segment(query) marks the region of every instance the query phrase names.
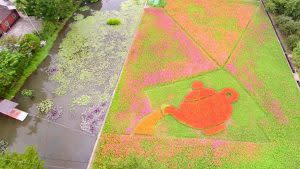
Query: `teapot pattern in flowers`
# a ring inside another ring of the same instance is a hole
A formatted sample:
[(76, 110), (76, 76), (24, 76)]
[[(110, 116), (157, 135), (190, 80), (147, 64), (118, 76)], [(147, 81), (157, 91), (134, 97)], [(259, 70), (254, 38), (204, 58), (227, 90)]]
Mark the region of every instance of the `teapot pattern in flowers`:
[(226, 121), (231, 117), (233, 108), (231, 104), (235, 102), (239, 99), (239, 94), (235, 90), (231, 88), (226, 88), (219, 92), (209, 88), (205, 88), (203, 83), (199, 81), (195, 81), (192, 85), (192, 91), (187, 94), (184, 99), (180, 104), (178, 109), (175, 106), (169, 105), (159, 111), (155, 111), (151, 113), (141, 120), (139, 124), (135, 127), (135, 134), (147, 134), (145, 135), (153, 134), (155, 125), (160, 119), (167, 115), (171, 115), (180, 122), (190, 127), (201, 130), (204, 134), (209, 135), (216, 134), (226, 129)]

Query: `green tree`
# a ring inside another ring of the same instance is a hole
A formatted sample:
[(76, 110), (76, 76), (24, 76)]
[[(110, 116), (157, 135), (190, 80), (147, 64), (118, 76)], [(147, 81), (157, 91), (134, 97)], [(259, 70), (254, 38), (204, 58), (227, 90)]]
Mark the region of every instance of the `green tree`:
[(16, 0), (17, 8), (21, 10), (21, 11), (24, 10), (25, 10), (28, 15), (33, 16), (35, 15), (36, 1), (37, 0)]
[(6, 36), (0, 39), (0, 46), (13, 51), (19, 51), (19, 43), (18, 45), (19, 39), (17, 37), (11, 36)]
[(293, 59), (295, 63), (295, 64), (299, 69), (300, 67), (300, 41), (296, 44), (298, 45), (294, 48), (293, 53)]
[(38, 51), (40, 48), (40, 41), (39, 37), (34, 34), (25, 34), (22, 38), (20, 42), (20, 52), (27, 55), (31, 55)]
[(293, 34), (289, 36), (288, 37), (286, 40), (287, 45), (292, 51), (297, 45), (297, 44), (300, 40), (300, 36), (297, 34)]
[(279, 15), (284, 14), (286, 10), (286, 5), (289, 0), (266, 0), (266, 8), (269, 12)]
[(5, 91), (10, 88), (17, 79), (23, 72), (23, 71), (31, 60), (30, 56), (25, 55), (17, 52), (13, 52), (8, 50), (4, 50), (0, 52), (0, 61), (1, 59), (0, 66), (0, 96), (4, 97)]
[(276, 24), (281, 32), (286, 36), (293, 35), (291, 34), (296, 34), (299, 30), (300, 32), (300, 22), (296, 21), (294, 21), (291, 17), (283, 15), (280, 15), (276, 17), (275, 20), (277, 24)]
[(3, 169), (42, 169), (44, 165), (44, 162), (41, 160), (35, 147), (31, 146), (29, 146), (29, 148), (28, 146), (23, 154), (21, 154), (8, 152), (1, 154), (0, 155), (0, 168)]
[(53, 35), (53, 34), (58, 28), (58, 24), (48, 21), (43, 21), (41, 34), (40, 35), (41, 39), (45, 40), (49, 38), (49, 37)]
[(66, 18), (74, 9), (73, 1), (71, 0), (36, 0), (35, 14), (38, 18), (42, 18), (43, 20), (55, 22), (59, 21)]
[(291, 17), (295, 20), (300, 20), (300, 0), (289, 0), (286, 4), (286, 6), (285, 4), (286, 9), (284, 13), (286, 14), (284, 15), (287, 15)]

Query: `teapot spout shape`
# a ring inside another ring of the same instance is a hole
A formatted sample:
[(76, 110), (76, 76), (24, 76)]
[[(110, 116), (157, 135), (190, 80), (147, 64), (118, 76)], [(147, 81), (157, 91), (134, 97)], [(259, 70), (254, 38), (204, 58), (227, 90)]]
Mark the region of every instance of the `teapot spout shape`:
[(166, 115), (170, 115), (168, 114), (172, 115), (177, 116), (175, 115), (180, 113), (178, 109), (173, 106), (168, 106), (163, 109), (163, 114)]
[(164, 115), (163, 114), (160, 109), (149, 114), (142, 119), (137, 125), (134, 130), (134, 134), (147, 135), (153, 135), (154, 133), (155, 127), (159, 120), (163, 118)]

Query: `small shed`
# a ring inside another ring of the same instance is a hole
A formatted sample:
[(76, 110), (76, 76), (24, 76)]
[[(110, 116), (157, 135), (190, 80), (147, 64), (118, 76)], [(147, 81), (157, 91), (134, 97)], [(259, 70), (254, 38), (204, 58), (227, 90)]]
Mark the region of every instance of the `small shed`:
[(0, 5), (0, 36), (5, 32), (9, 31), (9, 30), (14, 23), (20, 18), (20, 16), (16, 10), (17, 9), (10, 9), (9, 7), (2, 5)]
[(3, 99), (5, 100), (0, 100), (0, 113), (1, 113), (8, 116), (21, 121), (25, 121), (23, 120), (27, 117), (28, 113), (22, 111), (17, 109), (16, 108), (18, 104), (18, 103), (13, 102), (9, 100)]

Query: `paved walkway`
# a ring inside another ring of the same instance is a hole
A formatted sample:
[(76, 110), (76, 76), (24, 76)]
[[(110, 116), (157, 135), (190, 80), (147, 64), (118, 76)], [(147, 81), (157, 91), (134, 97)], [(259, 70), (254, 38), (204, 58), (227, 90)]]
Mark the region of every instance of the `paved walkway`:
[(19, 13), (21, 17), (12, 27), (6, 35), (13, 36), (22, 36), (22, 35), (34, 32), (41, 30), (42, 26), (41, 21), (36, 19), (35, 17), (30, 17), (26, 16), (19, 12)]

